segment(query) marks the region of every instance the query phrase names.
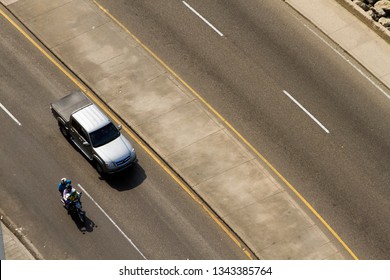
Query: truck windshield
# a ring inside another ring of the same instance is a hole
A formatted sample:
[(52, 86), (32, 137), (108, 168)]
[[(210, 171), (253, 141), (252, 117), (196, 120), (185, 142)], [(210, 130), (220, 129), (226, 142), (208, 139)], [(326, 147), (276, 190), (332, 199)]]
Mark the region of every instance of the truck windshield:
[(120, 133), (113, 123), (109, 123), (109, 124), (91, 133), (90, 132), (90, 137), (92, 144), (93, 147), (99, 147), (114, 140), (115, 139), (120, 135)]

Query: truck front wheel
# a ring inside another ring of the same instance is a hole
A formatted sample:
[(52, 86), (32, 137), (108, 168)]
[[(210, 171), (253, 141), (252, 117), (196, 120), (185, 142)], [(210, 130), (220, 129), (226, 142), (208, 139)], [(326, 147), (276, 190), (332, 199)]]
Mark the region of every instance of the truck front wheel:
[(102, 165), (97, 161), (96, 160), (95, 164), (97, 172), (101, 175), (105, 174), (104, 173)]

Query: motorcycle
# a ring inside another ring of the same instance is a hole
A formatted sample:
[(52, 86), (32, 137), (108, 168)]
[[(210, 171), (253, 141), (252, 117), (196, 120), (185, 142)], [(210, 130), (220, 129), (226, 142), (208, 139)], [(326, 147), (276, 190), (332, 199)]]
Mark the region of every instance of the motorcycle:
[[(82, 192), (78, 193), (75, 191), (71, 196), (67, 203), (67, 207), (68, 213), (73, 217), (77, 217), (81, 223), (85, 223), (85, 211), (82, 210), (82, 204), (80, 199), (82, 195)], [(61, 200), (65, 206), (65, 202), (63, 198), (61, 198)]]

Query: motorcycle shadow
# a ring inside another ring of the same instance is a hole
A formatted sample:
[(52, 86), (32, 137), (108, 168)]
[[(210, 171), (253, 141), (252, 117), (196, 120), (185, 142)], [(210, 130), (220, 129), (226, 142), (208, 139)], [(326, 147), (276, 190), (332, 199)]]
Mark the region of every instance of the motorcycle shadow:
[(97, 225), (90, 219), (85, 215), (85, 221), (83, 222), (78, 218), (77, 214), (73, 214), (69, 213), (69, 214), (77, 227), (80, 231), (81, 232), (84, 234), (87, 232), (92, 232)]

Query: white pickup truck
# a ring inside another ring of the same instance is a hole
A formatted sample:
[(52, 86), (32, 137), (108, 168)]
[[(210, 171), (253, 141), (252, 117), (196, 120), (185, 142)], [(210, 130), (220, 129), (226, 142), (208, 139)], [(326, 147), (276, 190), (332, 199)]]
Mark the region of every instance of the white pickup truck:
[(73, 142), (87, 158), (95, 164), (97, 171), (101, 174), (109, 174), (118, 172), (128, 167), (137, 161), (135, 150), (129, 141), (120, 133), (121, 125), (115, 126), (109, 118), (81, 91), (76, 91), (55, 102), (51, 103), (50, 107), (52, 112), (58, 123), (61, 133)]

